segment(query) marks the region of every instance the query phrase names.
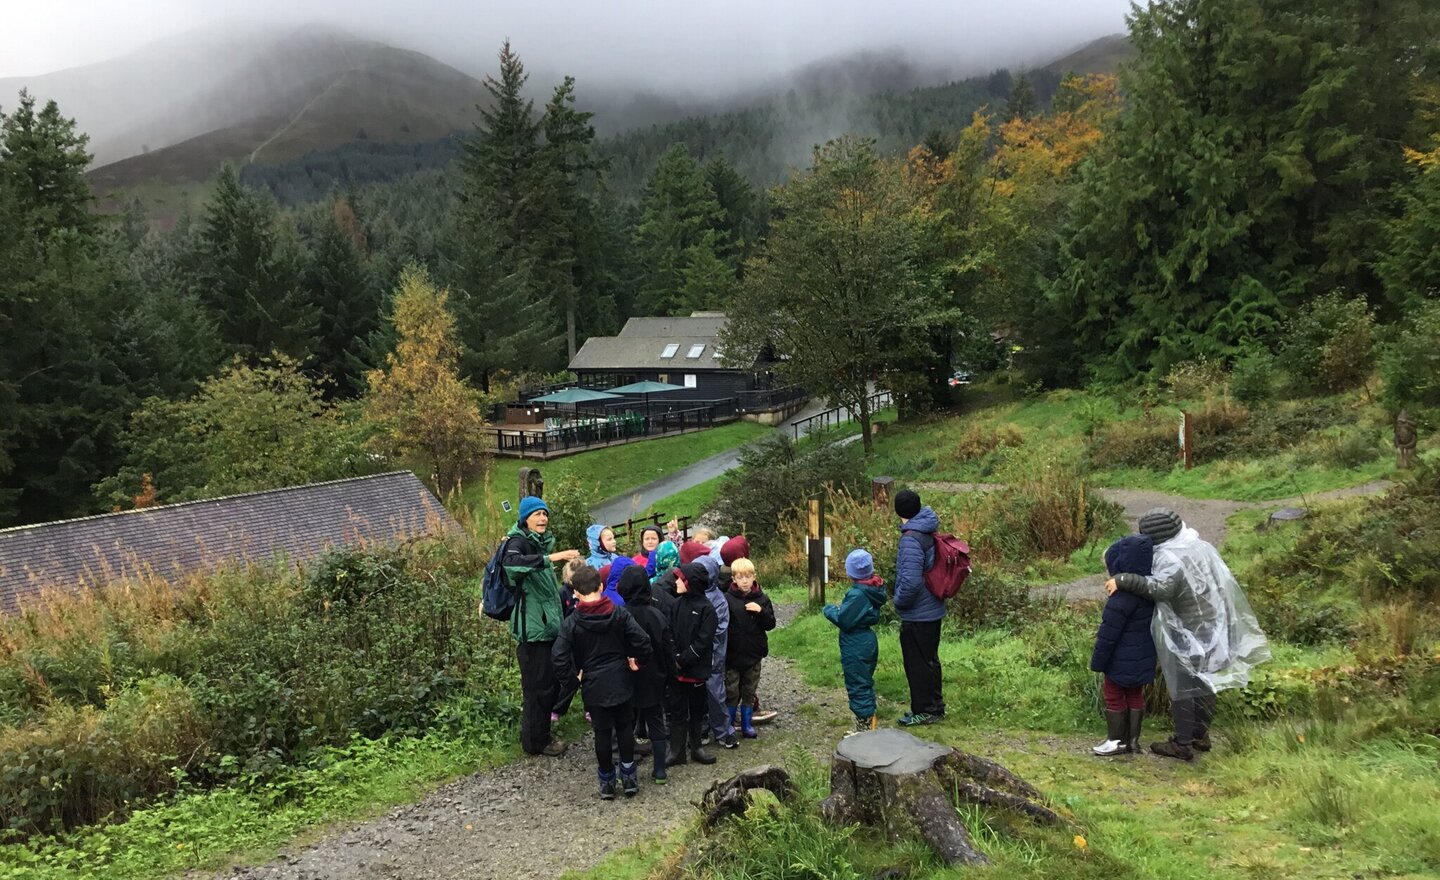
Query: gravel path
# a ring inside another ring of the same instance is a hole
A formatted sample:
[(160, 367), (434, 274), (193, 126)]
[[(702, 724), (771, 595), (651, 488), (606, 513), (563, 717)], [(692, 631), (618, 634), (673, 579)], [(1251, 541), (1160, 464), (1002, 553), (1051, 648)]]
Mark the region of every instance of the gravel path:
[[(1259, 502), (1248, 502), (1214, 499), (1195, 499), (1147, 490), (1098, 488), (1096, 492), (1121, 506), (1127, 522), (1134, 523), (1145, 512), (1155, 507), (1168, 507), (1178, 512), (1187, 524), (1197, 529), (1201, 536), (1217, 546), (1222, 545), (1227, 534), (1227, 519), (1242, 510), (1277, 510), (1284, 507), (1309, 506), (1327, 501), (1378, 494), (1389, 488), (1391, 483), (1382, 480), (1293, 498)], [(1103, 600), (1105, 577), (1099, 573), (1062, 584), (1035, 588), (1034, 593), (1039, 596), (1058, 597), (1066, 601)], [(963, 492), (991, 491), (1002, 487), (995, 484), (944, 482), (924, 482), (915, 484), (916, 490), (954, 494)]]
[[(826, 693), (807, 688), (783, 658), (766, 659), (760, 689), (766, 707), (779, 710), (779, 717), (761, 729), (761, 738), (744, 742), (735, 750), (711, 747), (719, 762), (709, 768), (691, 764), (672, 769), (668, 786), (650, 785), (648, 760), (641, 765), (641, 790), (636, 798), (606, 803), (597, 798), (592, 735), (588, 734), (560, 759), (529, 758), (444, 785), (416, 803), (393, 808), (385, 815), (346, 830), (262, 866), (232, 869), (219, 877), (253, 880), (316, 880), (342, 878), (426, 880), (456, 878), (519, 880), (532, 877), (555, 878), (567, 871), (589, 869), (610, 852), (660, 835), (687, 822), (704, 789), (716, 778), (726, 778), (744, 768), (772, 762), (781, 763), (796, 744), (828, 755), (848, 716), (843, 692)], [(794, 618), (799, 605), (777, 607), (782, 626)]]

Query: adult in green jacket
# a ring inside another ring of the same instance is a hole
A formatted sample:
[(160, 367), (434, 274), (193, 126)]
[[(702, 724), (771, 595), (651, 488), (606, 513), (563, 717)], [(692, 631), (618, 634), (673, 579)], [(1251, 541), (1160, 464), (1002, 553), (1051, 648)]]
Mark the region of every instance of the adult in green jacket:
[(880, 619), (879, 610), (887, 601), (883, 580), (874, 573), (872, 556), (864, 549), (856, 549), (847, 556), (844, 567), (853, 584), (839, 606), (826, 605), (822, 612), (839, 630), (839, 650), (844, 679), (857, 731), (872, 730), (876, 728), (876, 703), (873, 678), (878, 658), (878, 641), (872, 628)]
[(509, 622), (511, 634), (515, 638), (522, 690), (521, 745), (526, 754), (557, 757), (564, 754), (566, 744), (552, 737), (550, 715), (559, 691), (552, 661), (552, 649), (563, 617), (559, 582), (553, 565), (581, 557), (580, 550), (555, 551), (555, 535), (549, 531), (549, 509), (541, 498), (529, 496), (520, 500), (518, 522), (507, 534), (502, 564), (508, 580), (517, 595), (517, 603)]

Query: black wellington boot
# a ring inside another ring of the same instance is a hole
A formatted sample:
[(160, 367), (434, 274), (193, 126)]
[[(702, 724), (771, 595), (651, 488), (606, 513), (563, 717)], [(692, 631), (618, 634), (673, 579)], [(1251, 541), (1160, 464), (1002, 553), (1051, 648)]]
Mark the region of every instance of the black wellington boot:
[[(684, 726), (676, 725), (671, 730), (670, 748), (669, 753), (664, 765), (668, 767), (687, 764), (689, 760), (687, 750), (687, 732)], [(658, 759), (655, 766), (660, 766)]]
[(1125, 711), (1116, 711), (1106, 710), (1105, 714), (1107, 723), (1107, 739), (1091, 749), (1096, 756), (1107, 757), (1128, 754), (1131, 750), (1127, 736), (1127, 719)]
[[(716, 763), (716, 758), (708, 752), (700, 745), (704, 720), (699, 723), (691, 725), (688, 734), (690, 747), (689, 758), (699, 764), (708, 765)], [(675, 750), (678, 754), (682, 750), (677, 746)]]
[(1127, 714), (1127, 730), (1126, 737), (1130, 750), (1134, 754), (1141, 754), (1140, 738), (1144, 714), (1144, 709), (1128, 709)]

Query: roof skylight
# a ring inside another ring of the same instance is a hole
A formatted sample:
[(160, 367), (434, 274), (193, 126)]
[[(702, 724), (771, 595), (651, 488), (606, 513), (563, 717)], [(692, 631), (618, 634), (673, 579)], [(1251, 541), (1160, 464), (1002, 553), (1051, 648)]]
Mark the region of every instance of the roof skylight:
[(664, 358), (673, 358), (676, 354), (678, 352), (679, 344), (675, 343), (671, 343), (666, 345), (662, 352), (661, 357)]

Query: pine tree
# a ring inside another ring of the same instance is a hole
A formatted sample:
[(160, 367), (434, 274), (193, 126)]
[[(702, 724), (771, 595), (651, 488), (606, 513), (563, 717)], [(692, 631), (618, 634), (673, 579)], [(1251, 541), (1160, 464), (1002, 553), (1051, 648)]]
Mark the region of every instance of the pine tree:
[(1034, 90), (1027, 73), (1022, 71), (1015, 81), (1006, 103), (1003, 115), (1004, 121), (1009, 121), (1017, 119), (1024, 120), (1034, 115), (1037, 110), (1037, 104)]
[(318, 311), (319, 325), (313, 348), (313, 366), (331, 379), (325, 390), (331, 396), (347, 399), (358, 395), (365, 369), (374, 367), (356, 356), (361, 342), (378, 327), (380, 304), (362, 254), (363, 237), (350, 202), (339, 198), (328, 206), (319, 219), (305, 260), (301, 283), (306, 299)]
[(684, 311), (685, 272), (694, 246), (708, 247), (713, 252), (728, 245), (716, 232), (724, 221), (724, 214), (699, 166), (684, 145), (678, 143), (665, 154), (647, 183), (641, 201), (641, 219), (635, 230), (635, 248), (640, 274), (636, 305), (640, 313), (650, 315), (670, 315)]
[(258, 357), (277, 351), (297, 358), (305, 356), (318, 319), (315, 307), (302, 299), (296, 242), (283, 235), (274, 200), (243, 188), (233, 167), (226, 164), (218, 176), (215, 191), (205, 211), (188, 268), (191, 285), (215, 317), (226, 356)]
[(764, 235), (766, 219), (763, 199), (723, 156), (716, 156), (704, 164), (704, 175), (723, 213), (718, 230), (721, 244), (716, 253), (729, 265), (734, 273), (740, 272), (752, 249)]
[(575, 83), (573, 77), (566, 77), (556, 89), (546, 107), (543, 119), (544, 146), (540, 154), (546, 173), (542, 181), (547, 192), (538, 200), (547, 207), (536, 267), (544, 276), (543, 286), (550, 289), (557, 313), (564, 314), (568, 358), (573, 359), (577, 350), (577, 313), (581, 307), (583, 270), (581, 263), (580, 228), (590, 220), (591, 205), (585, 191), (591, 179), (605, 164), (594, 155), (595, 132), (589, 121), (594, 114), (575, 110)]

